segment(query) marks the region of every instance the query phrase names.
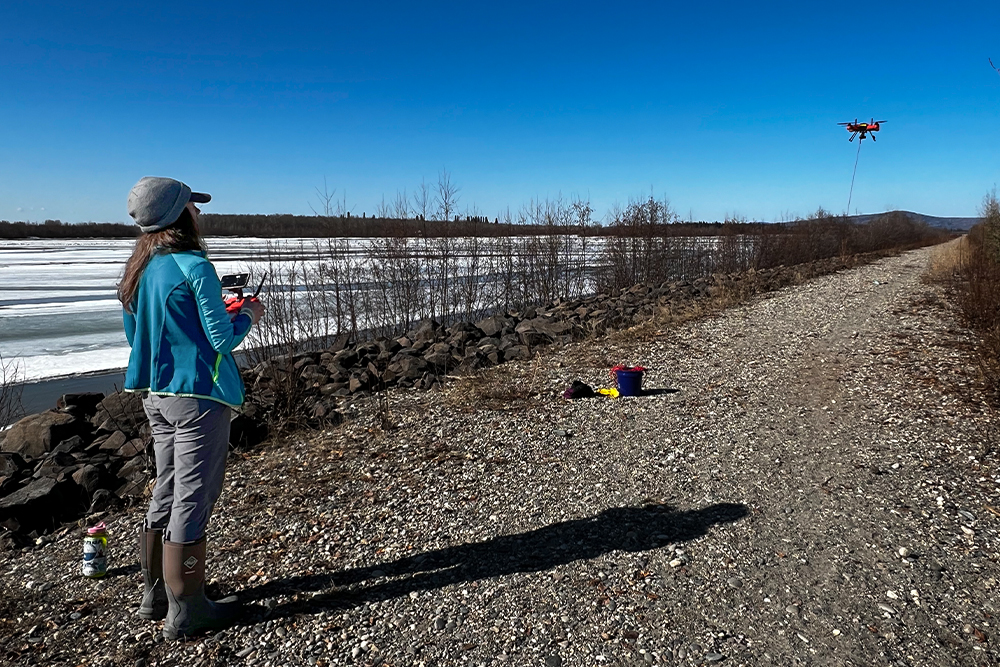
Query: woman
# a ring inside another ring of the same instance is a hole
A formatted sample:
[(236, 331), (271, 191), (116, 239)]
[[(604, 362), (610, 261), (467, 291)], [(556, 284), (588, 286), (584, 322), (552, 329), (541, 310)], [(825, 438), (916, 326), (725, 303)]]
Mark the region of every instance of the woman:
[(265, 312), (260, 302), (248, 300), (235, 317), (225, 310), (220, 281), (206, 254), (198, 227), (199, 203), (210, 202), (210, 195), (192, 192), (186, 184), (169, 178), (144, 177), (130, 190), (127, 210), (142, 231), (128, 262), (117, 294), (123, 306), (124, 329), (131, 349), (124, 390), (147, 393), (143, 403), (152, 428), (157, 474), (154, 492), (140, 537), (140, 557), (145, 589), (139, 615), (152, 621), (165, 618), (164, 637), (172, 639), (231, 624), (239, 610), (235, 598), (212, 603), (205, 595), (205, 532), (213, 507), (221, 492), (228, 449), (231, 410), (243, 404), (243, 385), (232, 353)]

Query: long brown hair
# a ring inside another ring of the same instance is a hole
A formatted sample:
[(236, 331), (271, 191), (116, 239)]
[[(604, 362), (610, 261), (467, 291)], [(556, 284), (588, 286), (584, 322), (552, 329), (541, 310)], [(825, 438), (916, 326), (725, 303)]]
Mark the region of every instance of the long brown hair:
[(118, 298), (127, 312), (132, 312), (132, 304), (135, 298), (143, 272), (151, 258), (156, 254), (162, 252), (175, 252), (206, 249), (190, 211), (186, 207), (178, 219), (168, 227), (157, 232), (141, 234), (136, 241), (133, 251), (126, 265), (122, 279), (118, 286)]

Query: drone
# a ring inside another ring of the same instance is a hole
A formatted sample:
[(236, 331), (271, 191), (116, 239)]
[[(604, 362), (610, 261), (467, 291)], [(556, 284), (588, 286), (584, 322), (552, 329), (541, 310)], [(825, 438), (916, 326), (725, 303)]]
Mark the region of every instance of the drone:
[[(883, 120), (877, 121), (873, 119), (867, 123), (863, 122), (859, 123), (856, 118), (853, 123), (850, 122), (838, 123), (838, 125), (845, 126), (848, 132), (852, 133), (848, 141), (852, 141), (856, 136), (860, 135), (860, 140), (865, 139), (869, 132), (873, 133), (880, 131), (880, 124), (888, 121)], [(875, 135), (871, 134), (871, 138), (874, 143)]]

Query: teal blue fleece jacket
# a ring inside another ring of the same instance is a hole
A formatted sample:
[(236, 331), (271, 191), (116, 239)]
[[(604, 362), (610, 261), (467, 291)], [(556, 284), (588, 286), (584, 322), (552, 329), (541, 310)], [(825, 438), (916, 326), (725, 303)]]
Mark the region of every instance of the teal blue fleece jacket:
[(124, 387), (126, 391), (148, 391), (154, 394), (205, 398), (236, 407), (243, 405), (244, 386), (232, 353), (248, 334), (253, 322), (250, 314), (242, 313), (232, 320), (225, 308), (220, 281), (213, 266), (201, 251), (156, 254), (149, 262), (142, 275), (131, 313), (123, 309), (124, 328), (131, 349)]

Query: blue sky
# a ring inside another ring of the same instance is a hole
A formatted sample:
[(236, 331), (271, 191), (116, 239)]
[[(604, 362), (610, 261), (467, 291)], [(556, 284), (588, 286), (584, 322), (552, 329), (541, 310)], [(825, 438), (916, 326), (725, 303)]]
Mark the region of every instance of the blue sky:
[(934, 215), (972, 216), (1000, 174), (1000, 77), (986, 61), (1000, 62), (1000, 5), (971, 3), (953, 10), (940, 3), (397, 3), (213, 2), (195, 3), (71, 3), (4, 1), (0, 19), (0, 220), (126, 221), (127, 190), (143, 175), (172, 176), (214, 196), (206, 212), (311, 214), (324, 178), (355, 214), (372, 213), (380, 199), (436, 179), (445, 167), (460, 188), (460, 210), (474, 206), (486, 216), (533, 199), (588, 197), (600, 217), (611, 205), (647, 195), (666, 196), (683, 219), (716, 220), (734, 214), (764, 220), (807, 214), (819, 207), (845, 212), (857, 145), (836, 122), (855, 119), (888, 119), (876, 144), (864, 141), (850, 212), (902, 208)]

